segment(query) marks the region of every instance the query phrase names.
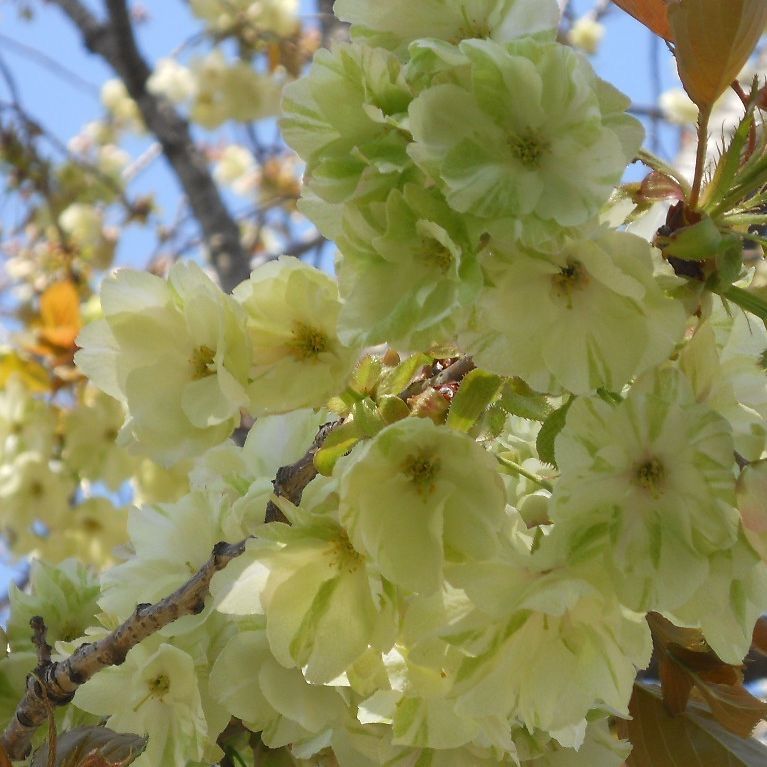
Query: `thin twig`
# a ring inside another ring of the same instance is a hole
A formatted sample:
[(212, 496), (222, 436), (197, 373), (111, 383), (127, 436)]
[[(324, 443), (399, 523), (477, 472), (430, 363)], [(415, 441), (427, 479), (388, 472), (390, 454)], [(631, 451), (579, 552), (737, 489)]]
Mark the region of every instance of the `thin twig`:
[(0, 33), (0, 44), (7, 49), (35, 62), (79, 90), (88, 92), (92, 97), (100, 98), (100, 88), (94, 84), (84, 79), (80, 75), (64, 66), (60, 59), (53, 59), (37, 49)]

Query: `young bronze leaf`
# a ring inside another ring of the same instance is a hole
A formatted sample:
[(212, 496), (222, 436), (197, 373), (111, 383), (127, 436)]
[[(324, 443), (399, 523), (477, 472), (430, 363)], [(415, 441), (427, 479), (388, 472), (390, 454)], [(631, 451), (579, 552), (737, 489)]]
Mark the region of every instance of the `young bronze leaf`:
[(684, 191), (678, 182), (662, 172), (654, 170), (643, 179), (640, 188), (640, 195), (642, 200), (653, 201), (672, 200), (677, 201), (685, 199)]
[(709, 652), (709, 648), (702, 634), (699, 629), (684, 628), (676, 626), (658, 613), (650, 612), (647, 616), (647, 622), (650, 627), (654, 641), (664, 648), (671, 644), (697, 652)]
[(672, 32), (669, 24), (667, 8), (667, 0), (613, 0), (616, 4), (658, 35), (670, 41), (672, 40)]
[(689, 96), (703, 111), (708, 111), (737, 76), (749, 58), (767, 22), (767, 1), (759, 0), (680, 0), (668, 5), (668, 17), (676, 45), (675, 52), (680, 77)]
[(659, 665), (660, 679), (664, 704), (671, 715), (678, 716), (686, 710), (689, 697), (693, 687), (693, 681), (690, 675), (669, 657), (665, 654), (661, 659)]
[(681, 716), (672, 717), (663, 704), (660, 691), (656, 686), (638, 682), (635, 686), (629, 708), (632, 719), (627, 722), (621, 722), (621, 736), (629, 738), (633, 745), (633, 750), (626, 763), (628, 767), (767, 767), (767, 748), (754, 739), (745, 740), (729, 733), (703, 711), (688, 712)]
[[(133, 734), (117, 733), (105, 727), (89, 726), (72, 729), (57, 738), (55, 767), (126, 767), (142, 753), (146, 746), (146, 738)], [(48, 759), (48, 747), (45, 743), (33, 756), (31, 767), (45, 767)]]
[(744, 738), (750, 737), (758, 723), (767, 716), (767, 704), (749, 693), (742, 685), (736, 686), (721, 684), (707, 684), (696, 681), (696, 688), (701, 694), (710, 708), (713, 715), (720, 724), (734, 734)]

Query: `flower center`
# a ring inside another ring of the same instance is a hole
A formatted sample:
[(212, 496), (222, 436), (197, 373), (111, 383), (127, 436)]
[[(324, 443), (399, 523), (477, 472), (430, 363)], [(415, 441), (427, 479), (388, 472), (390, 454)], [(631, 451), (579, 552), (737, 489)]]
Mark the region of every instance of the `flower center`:
[(204, 345), (194, 349), (189, 360), (193, 380), (200, 380), (214, 374), (215, 371), (211, 369), (215, 355), (215, 351)]
[(652, 457), (636, 466), (634, 472), (634, 480), (635, 484), (647, 491), (655, 498), (659, 497), (662, 493), (666, 477), (666, 471), (664, 465), (658, 458)]
[(491, 37), (491, 32), (489, 24), (486, 19), (481, 19), (469, 16), (467, 9), (462, 7), (463, 24), (458, 34), (453, 43), (457, 45), (461, 40), (466, 39), (481, 38), (483, 39)]
[(453, 255), (447, 247), (433, 237), (425, 237), (421, 239), (421, 248), (420, 253), (425, 262), (432, 266), (436, 267), (439, 271), (443, 273), (447, 272), (452, 265), (453, 261)]
[(415, 486), (418, 493), (422, 495), (430, 494), (434, 489), (434, 482), (440, 469), (440, 461), (436, 458), (422, 453), (415, 455), (411, 455), (407, 457), (402, 465), (402, 471)]
[(293, 340), (288, 344), (292, 355), (297, 359), (301, 361), (316, 359), (318, 355), (328, 350), (330, 345), (328, 337), (321, 331), (302, 322), (296, 322), (292, 331)]
[(543, 157), (548, 151), (550, 147), (550, 143), (529, 130), (521, 134), (510, 134), (507, 140), (509, 148), (518, 161), (527, 168), (532, 169), (536, 169), (540, 167)]
[(353, 547), (346, 533), (342, 532), (336, 539), (332, 541), (329, 566), (339, 570), (344, 570), (350, 574), (355, 572), (363, 565), (363, 558)]
[(582, 290), (589, 284), (590, 279), (588, 274), (579, 261), (572, 259), (568, 259), (567, 263), (552, 278), (552, 284), (554, 295), (565, 300), (569, 308), (572, 308), (572, 295), (577, 290)]
[(94, 534), (101, 532), (103, 528), (102, 524), (98, 520), (91, 518), (87, 518), (81, 521), (81, 527), (87, 532)]
[(153, 696), (160, 698), (168, 692), (170, 688), (170, 681), (167, 675), (163, 674), (160, 674), (149, 682), (148, 686)]
[(165, 694), (170, 690), (170, 682), (169, 677), (165, 674), (161, 673), (147, 682), (147, 694), (134, 706), (133, 711), (136, 712), (145, 702), (151, 698), (156, 698), (161, 700)]

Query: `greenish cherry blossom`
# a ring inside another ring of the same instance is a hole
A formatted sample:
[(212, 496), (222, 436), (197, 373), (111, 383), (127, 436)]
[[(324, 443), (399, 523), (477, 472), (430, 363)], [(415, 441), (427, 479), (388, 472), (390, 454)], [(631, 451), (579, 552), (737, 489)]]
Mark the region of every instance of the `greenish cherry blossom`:
[(86, 325), (77, 340), (82, 349), (75, 355), (78, 366), (103, 391), (126, 404), (129, 414), (120, 436), (121, 444), (137, 444), (155, 459), (171, 464), (223, 441), (240, 422), (240, 409), (248, 404), (246, 389), (250, 360), (250, 351), (241, 308), (218, 288), (194, 263), (178, 262), (171, 270), (168, 281), (147, 273), (121, 270), (102, 284), (101, 301), (105, 318)]
[(351, 198), (364, 199), (383, 195), (414, 171), (406, 150), (410, 136), (399, 127), (407, 112), (412, 94), (405, 80), (402, 63), (390, 52), (357, 44), (339, 44), (331, 51), (319, 50), (308, 75), (284, 88), (282, 133), (285, 140), (307, 163), (305, 181), (312, 192), (327, 202), (345, 202)]
[(505, 518), (505, 491), (493, 458), (468, 436), (436, 425), (428, 419), (408, 418), (387, 427), (337, 465), (339, 481), (339, 515), (354, 548), (371, 559), (387, 579), (411, 592), (427, 594), (440, 588), (445, 560), (480, 560), (492, 556), (497, 547), (497, 534)]
[(677, 371), (666, 368), (648, 373), (617, 406), (596, 397), (578, 398), (568, 410), (566, 426), (556, 440), (556, 457), (561, 473), (550, 505), (555, 537), (563, 541), (572, 562), (601, 555), (614, 577), (615, 585), (623, 603), (635, 610), (673, 610), (689, 599), (708, 577), (711, 556), (734, 545), (738, 531), (738, 514), (735, 506), (734, 447), (730, 425), (719, 414), (695, 400), (689, 381)]
[(337, 325), (341, 307), (336, 281), (328, 275), (293, 258), (283, 257), (255, 269), (249, 279), (234, 289), (233, 296), (245, 312), (247, 332), (252, 352), (252, 364), (247, 391), (250, 413), (257, 416), (281, 413), (296, 409), (323, 406), (334, 395), (342, 391), (357, 359), (359, 346), (343, 344), (338, 337)]
[(553, 254), (520, 248), (502, 260), (491, 255), (483, 260), (490, 283), (479, 295), (475, 317), (459, 339), (464, 349), (473, 354), (478, 364), (494, 372), (522, 378), (535, 390), (559, 392), (562, 388), (579, 395), (603, 388), (617, 392), (634, 376), (668, 359), (686, 329), (686, 312), (681, 303), (667, 297), (654, 278), (650, 246), (637, 236), (600, 227), (566, 242)]
[(488, 38), (505, 44), (520, 37), (533, 36), (553, 39), (559, 22), (559, 7), (554, 0), (434, 0), (426, 0), (416, 3), (399, 0), (380, 2), (373, 0), (337, 0), (333, 10), (339, 18), (353, 24), (352, 33), (355, 38), (369, 44), (392, 48), (402, 47), (419, 38), (436, 38), (455, 43), (466, 38)]
[(480, 243), (472, 243), (463, 223), (446, 204), (438, 192), (410, 184), (402, 189), (392, 189), (386, 201), (363, 207), (347, 206), (343, 219), (343, 233), (338, 241), (341, 254), (338, 260), (339, 289), (343, 302), (339, 323), (341, 335), (359, 339), (366, 343), (388, 342), (416, 349), (428, 349), (433, 343), (451, 341), (482, 283), (482, 278), (476, 255)]
[(431, 86), (419, 94), (410, 105), (408, 126), (415, 142), (407, 148), (416, 163), (443, 188), (448, 202), (455, 211), (488, 220), (515, 219), (524, 228), (528, 220), (542, 220), (557, 228), (584, 224), (598, 212), (641, 143), (642, 129), (636, 121), (624, 114), (628, 100), (597, 78), (586, 60), (565, 46), (526, 39), (506, 45), (486, 40), (467, 40), (457, 46), (467, 61), (468, 74)]

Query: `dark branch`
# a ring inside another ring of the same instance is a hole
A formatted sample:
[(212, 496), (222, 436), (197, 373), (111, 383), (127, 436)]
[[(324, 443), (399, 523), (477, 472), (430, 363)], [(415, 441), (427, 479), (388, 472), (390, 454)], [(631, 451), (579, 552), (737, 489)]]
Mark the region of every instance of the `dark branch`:
[(223, 289), (228, 292), (249, 275), (249, 258), (240, 241), (239, 227), (227, 209), (209, 171), (207, 161), (193, 141), (188, 123), (165, 98), (149, 93), (146, 83), (152, 71), (138, 48), (126, 0), (105, 0), (110, 20), (103, 24), (78, 0), (52, 0), (79, 29), (87, 49), (103, 58), (123, 81), (129, 94), (137, 104), (146, 126), (156, 137), (186, 196), (203, 233), (215, 269)]

